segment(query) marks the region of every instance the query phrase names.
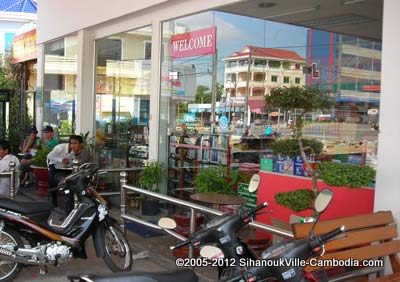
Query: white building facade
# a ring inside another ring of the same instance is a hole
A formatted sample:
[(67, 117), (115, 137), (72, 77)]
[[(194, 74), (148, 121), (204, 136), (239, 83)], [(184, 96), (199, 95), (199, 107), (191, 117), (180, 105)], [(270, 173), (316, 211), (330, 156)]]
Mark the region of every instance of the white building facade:
[[(122, 106), (121, 99), (127, 96), (131, 97), (130, 103), (141, 111), (148, 112), (148, 116), (134, 125), (141, 126), (141, 122), (148, 123), (148, 137), (149, 159), (159, 159), (166, 145), (167, 130), (162, 123), (170, 118), (163, 112), (168, 105), (163, 103), (163, 98), (171, 98), (162, 93), (163, 85), (162, 65), (169, 60), (165, 55), (167, 41), (164, 36), (166, 27), (163, 22), (213, 9), (227, 11), (232, 7), (244, 7), (253, 3), (234, 0), (222, 0), (208, 1), (194, 0), (180, 1), (150, 0), (137, 2), (133, 5), (131, 1), (119, 0), (118, 5), (106, 1), (50, 0), (39, 0), (38, 7), (38, 80), (37, 90), (43, 92), (43, 99), (37, 99), (37, 125), (40, 129), (46, 121), (43, 120), (44, 112), (43, 102), (46, 98), (46, 88), (52, 90), (71, 88), (71, 95), (75, 97), (74, 129), (77, 133), (90, 131), (94, 136), (97, 127), (96, 120), (97, 97), (107, 92), (96, 91), (97, 81), (99, 76), (98, 67), (112, 60), (123, 61), (141, 61), (147, 52), (142, 44), (135, 49), (142, 49), (142, 55), (113, 52), (116, 47), (127, 43), (118, 34), (130, 34), (144, 27), (151, 29), (151, 45), (146, 45), (151, 51), (148, 91), (148, 106), (134, 101), (135, 91), (124, 92), (130, 84), (119, 77), (119, 82), (114, 81), (109, 84), (113, 92), (115, 109)], [(375, 204), (376, 210), (389, 209), (393, 211), (397, 219), (400, 220), (400, 207), (398, 203), (400, 196), (400, 177), (398, 173), (400, 166), (397, 161), (400, 157), (400, 151), (397, 144), (400, 137), (400, 130), (397, 124), (400, 101), (397, 96), (398, 81), (397, 70), (400, 60), (398, 53), (399, 40), (397, 34), (397, 28), (400, 24), (400, 20), (396, 11), (400, 11), (400, 3), (396, 0), (385, 0), (383, 8), (383, 35), (376, 40), (382, 39), (382, 71), (381, 112)], [(76, 59), (76, 75), (72, 81), (67, 76), (54, 78), (45, 73), (46, 55), (53, 52), (60, 54), (62, 48), (63, 57), (72, 54)], [(288, 6), (277, 7), (273, 12), (282, 17), (289, 10), (301, 10), (303, 4), (295, 4), (291, 1), (281, 1)], [(300, 84), (305, 83), (300, 70), (297, 75), (296, 70), (289, 77), (289, 83), (296, 82), (296, 78), (300, 78)], [(63, 39), (74, 36), (74, 46), (68, 45)], [(107, 48), (101, 49), (100, 41), (106, 39)], [(145, 134), (142, 130), (136, 138), (140, 139)], [(285, 80), (285, 75), (278, 74), (279, 80)], [(263, 96), (267, 91), (262, 92), (252, 92)], [(249, 8), (248, 15), (257, 11)], [(209, 23), (210, 27), (216, 22), (214, 18)], [(310, 14), (311, 17), (317, 18), (318, 14)], [(361, 36), (366, 29), (360, 29)], [(57, 39), (64, 42), (57, 44)], [(196, 65), (196, 72), (200, 65)], [(49, 106), (51, 111), (51, 98)], [(273, 14), (268, 17), (273, 19)], [(299, 18), (299, 12), (295, 16)], [(302, 64), (300, 60), (296, 63)]]

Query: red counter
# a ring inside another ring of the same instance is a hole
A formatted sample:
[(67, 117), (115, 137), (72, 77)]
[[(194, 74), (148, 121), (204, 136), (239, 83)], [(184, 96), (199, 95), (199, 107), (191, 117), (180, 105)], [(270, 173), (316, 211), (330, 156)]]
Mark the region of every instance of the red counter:
[[(311, 179), (306, 177), (302, 177), (270, 172), (260, 172), (261, 182), (258, 191), (258, 204), (265, 201), (268, 203), (267, 210), (273, 213), (262, 214), (257, 216), (257, 220), (267, 224), (271, 224), (271, 216), (285, 222), (289, 222), (289, 218), (292, 213), (303, 217), (312, 215), (313, 211), (311, 209), (297, 213), (276, 203), (274, 197), (276, 193), (295, 190), (300, 188), (307, 189), (312, 189)], [(334, 194), (332, 202), (326, 211), (322, 214), (321, 219), (330, 219), (373, 212), (374, 202), (374, 188), (359, 188), (333, 187), (326, 184), (322, 181), (318, 181), (318, 186), (319, 190), (326, 188), (330, 188)]]

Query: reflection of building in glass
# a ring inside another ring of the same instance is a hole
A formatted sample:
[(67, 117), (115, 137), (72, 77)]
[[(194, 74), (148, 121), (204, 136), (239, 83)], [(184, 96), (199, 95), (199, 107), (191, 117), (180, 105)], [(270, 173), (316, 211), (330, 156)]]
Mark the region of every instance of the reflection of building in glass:
[(367, 110), (379, 106), (381, 77), (381, 43), (362, 39), (352, 36), (343, 35), (310, 29), (308, 32), (307, 61), (308, 67), (316, 63), (316, 68), (319, 73), (318, 78), (311, 74), (307, 76), (307, 85), (319, 85), (331, 90), (337, 95), (338, 109), (336, 112), (336, 118), (338, 121), (361, 122), (367, 122)]
[(76, 115), (76, 87), (77, 67), (78, 39), (76, 35), (72, 35), (46, 44), (44, 48), (44, 67), (43, 90), (43, 105), (44, 109), (43, 122), (45, 126), (49, 124), (58, 129), (59, 136), (69, 136), (74, 130)]
[(266, 48), (251, 46), (246, 46), (240, 51), (234, 53), (227, 58), (223, 59), (225, 62), (225, 79), (224, 86), (225, 90), (228, 95), (227, 100), (233, 104), (243, 104), (246, 96), (248, 99), (248, 104), (252, 112), (258, 113), (262, 113), (264, 105), (264, 96), (269, 94), (270, 88), (287, 85), (305, 85), (305, 76), (303, 73), (303, 66), (305, 66), (305, 59), (293, 51), (271, 48)]

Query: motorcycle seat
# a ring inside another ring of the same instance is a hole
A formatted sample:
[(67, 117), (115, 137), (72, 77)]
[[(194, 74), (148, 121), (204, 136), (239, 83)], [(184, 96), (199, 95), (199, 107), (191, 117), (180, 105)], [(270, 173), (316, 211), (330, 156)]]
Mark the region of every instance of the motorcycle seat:
[(50, 210), (52, 209), (52, 205), (50, 203), (46, 202), (22, 202), (13, 200), (8, 198), (4, 198), (0, 197), (0, 207), (9, 210), (19, 213), (24, 214), (32, 214), (51, 211)]
[(199, 280), (193, 270), (189, 269), (179, 269), (179, 270), (164, 272), (155, 273), (145, 272), (124, 272), (111, 274), (101, 275), (89, 275), (85, 276), (92, 281), (99, 282), (127, 282), (125, 281), (134, 282), (177, 282), (175, 281), (184, 282), (195, 282)]

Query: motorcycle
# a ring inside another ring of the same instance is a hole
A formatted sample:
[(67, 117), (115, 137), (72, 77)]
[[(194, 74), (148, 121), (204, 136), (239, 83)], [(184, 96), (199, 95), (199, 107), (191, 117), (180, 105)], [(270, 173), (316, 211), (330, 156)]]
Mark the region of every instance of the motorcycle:
[[(230, 282), (239, 281), (245, 281), (249, 282), (262, 281), (272, 279), (273, 281), (288, 282), (319, 281), (329, 281), (324, 271), (317, 272), (318, 279), (311, 273), (306, 273), (300, 263), (306, 261), (311, 258), (321, 256), (325, 253), (325, 244), (344, 232), (345, 232), (345, 226), (339, 227), (327, 233), (317, 236), (313, 231), (319, 220), (320, 215), (328, 206), (333, 196), (332, 191), (328, 189), (324, 189), (319, 194), (315, 202), (315, 208), (317, 215), (309, 234), (307, 238), (301, 240), (277, 243), (271, 246), (263, 252), (257, 265), (248, 267), (241, 274), (234, 278), (229, 280)], [(268, 267), (262, 265), (263, 261), (268, 263)]]
[(88, 163), (81, 166), (78, 171), (68, 176), (55, 188), (63, 191), (67, 194), (71, 193), (76, 196), (77, 202), (74, 208), (68, 215), (61, 224), (57, 224), (57, 219), (50, 203), (20, 202), (6, 198), (0, 198), (0, 281), (12, 281), (25, 265), (37, 265), (41, 267), (41, 271), (47, 272), (47, 266), (59, 266), (65, 264), (72, 258), (87, 258), (85, 242), (92, 235), (97, 256), (102, 258), (111, 271), (116, 272), (129, 271), (132, 267), (133, 260), (129, 244), (113, 218), (109, 215), (106, 201), (96, 192), (93, 182), (98, 174), (98, 168), (97, 164)]

